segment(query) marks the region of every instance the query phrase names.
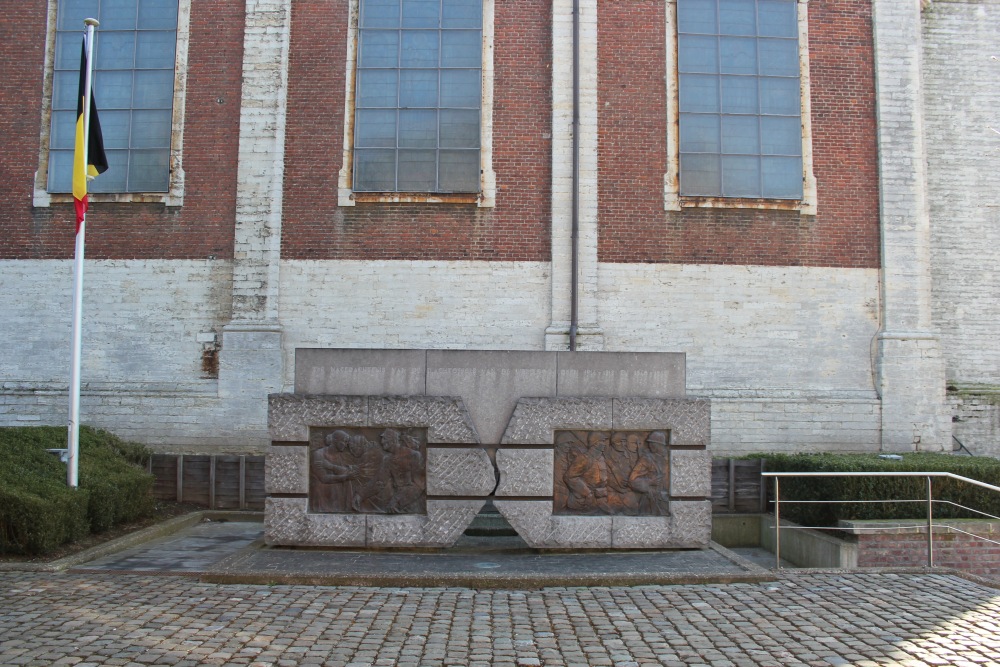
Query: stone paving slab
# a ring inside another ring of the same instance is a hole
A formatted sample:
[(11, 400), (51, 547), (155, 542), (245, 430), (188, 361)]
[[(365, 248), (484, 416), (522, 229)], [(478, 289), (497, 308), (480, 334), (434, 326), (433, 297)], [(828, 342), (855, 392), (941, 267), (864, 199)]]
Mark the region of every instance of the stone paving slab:
[(530, 591), (447, 588), (267, 586), (242, 584), (218, 585), (183, 577), (97, 572), (0, 572), (0, 665), (96, 665), (251, 665), (257, 667), (329, 666), (468, 667), (646, 667), (837, 666), (1000, 665), (1000, 590), (950, 575), (927, 574), (783, 572), (773, 582), (714, 585), (556, 587)]

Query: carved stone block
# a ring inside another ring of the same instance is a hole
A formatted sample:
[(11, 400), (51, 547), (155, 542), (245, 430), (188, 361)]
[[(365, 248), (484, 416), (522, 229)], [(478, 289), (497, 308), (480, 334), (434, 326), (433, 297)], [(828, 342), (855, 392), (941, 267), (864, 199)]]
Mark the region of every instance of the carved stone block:
[(291, 394), (271, 394), (269, 398), (268, 420), (271, 441), (306, 441), (309, 437), (309, 427), (336, 426), (351, 426), (362, 427), (368, 424), (368, 399), (364, 396), (311, 396)]
[(551, 546), (553, 540), (552, 511), (552, 500), (505, 500), (495, 499), (493, 503), (500, 513), (511, 525), (530, 547), (537, 548), (543, 548)]
[(268, 494), (307, 494), (309, 490), (309, 449), (307, 445), (300, 446), (273, 446), (269, 447), (265, 461), (265, 489)]
[(428, 429), (427, 443), (448, 443), (465, 444), (478, 443), (479, 439), (471, 420), (460, 398), (445, 396), (371, 396), (370, 400), (369, 424), (373, 426), (392, 426), (401, 428), (414, 427), (424, 427)]
[(367, 516), (368, 524), (367, 547), (450, 547), (471, 523), (484, 504), (485, 500), (435, 500), (427, 502), (427, 516), (412, 515), (404, 516), (381, 516), (371, 515)]
[(653, 517), (617, 516), (613, 518), (612, 539), (613, 547), (625, 549), (654, 548), (667, 548), (678, 545), (671, 544), (671, 533), (673, 526), (673, 517)]
[(582, 548), (586, 549), (611, 548), (613, 544), (612, 536), (613, 520), (612, 516), (588, 517), (556, 516), (551, 519), (552, 525), (552, 535), (550, 548)]
[(706, 548), (711, 540), (712, 513), (711, 500), (692, 500), (690, 501), (676, 501), (672, 502), (670, 546), (681, 548)]
[(354, 514), (307, 514), (305, 518), (305, 532), (301, 542), (294, 543), (297, 545), (320, 546), (357, 547), (366, 546), (367, 526), (367, 516)]
[(502, 439), (503, 445), (534, 444), (545, 444), (553, 442), (554, 431), (558, 429), (588, 429), (592, 430), (612, 428), (612, 399), (608, 398), (523, 398), (519, 400)]
[(488, 496), (497, 484), (493, 465), (486, 451), (478, 447), (464, 448), (442, 448), (430, 447), (427, 451), (427, 494), (434, 496)]
[(306, 534), (306, 514), (308, 502), (306, 498), (266, 498), (265, 505), (264, 530), (266, 543), (270, 545), (293, 545), (301, 543)]
[(370, 428), (313, 428), (310, 432), (309, 455), (309, 511), (316, 513), (421, 514), (425, 512), (426, 493), (425, 470), (426, 444), (426, 429)]
[(707, 451), (699, 450), (673, 450), (670, 454), (670, 495), (677, 497), (697, 497), (702, 498), (711, 496), (711, 456)]
[(496, 462), (500, 475), (500, 483), (495, 493), (496, 497), (509, 496), (537, 496), (552, 497), (553, 490), (554, 453), (552, 449), (527, 449), (501, 448), (496, 453)]
[(631, 398), (615, 398), (614, 403), (614, 429), (665, 429), (671, 431), (671, 444), (677, 446), (698, 446), (708, 447), (710, 443), (710, 402), (706, 400), (686, 400)]

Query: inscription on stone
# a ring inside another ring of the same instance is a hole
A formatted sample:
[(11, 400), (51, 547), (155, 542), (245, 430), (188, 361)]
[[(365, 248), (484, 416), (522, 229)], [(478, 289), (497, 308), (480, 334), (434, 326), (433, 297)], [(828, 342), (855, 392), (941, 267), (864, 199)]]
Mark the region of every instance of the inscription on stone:
[(316, 513), (389, 514), (426, 514), (426, 428), (312, 428), (310, 432), (310, 451), (309, 512)]
[(559, 515), (668, 516), (669, 511), (670, 470), (669, 463), (669, 432), (664, 430), (642, 431), (574, 431), (555, 431), (555, 451), (553, 513)]

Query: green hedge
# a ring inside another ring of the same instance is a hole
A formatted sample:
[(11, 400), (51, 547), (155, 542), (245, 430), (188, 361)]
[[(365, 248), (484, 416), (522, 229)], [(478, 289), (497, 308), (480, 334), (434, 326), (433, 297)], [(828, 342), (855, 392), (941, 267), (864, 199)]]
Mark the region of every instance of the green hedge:
[[(927, 477), (824, 477), (820, 478), (781, 478), (782, 517), (805, 525), (832, 526), (839, 520), (894, 519), (921, 519), (926, 517)], [(747, 458), (764, 458), (766, 472), (948, 472), (1000, 487), (1000, 460), (986, 457), (955, 456), (946, 454), (913, 453), (902, 455), (902, 460), (885, 459), (873, 454), (816, 454), (804, 455), (766, 454)], [(946, 478), (933, 478), (934, 499), (948, 501), (1000, 517), (1000, 493), (971, 484)], [(944, 503), (934, 502), (933, 512), (936, 518), (981, 518), (981, 516)], [(863, 503), (846, 501), (896, 500), (896, 499), (920, 500), (915, 503)], [(793, 500), (824, 500), (843, 501), (830, 504), (795, 504)], [(773, 481), (768, 480), (769, 487), (773, 494)]]
[(67, 542), (79, 539), (91, 532), (100, 532), (119, 524), (148, 516), (153, 510), (152, 486), (154, 477), (141, 468), (152, 453), (144, 446), (126, 442), (107, 432), (85, 427), (80, 428), (79, 488), (75, 490), (66, 487), (66, 465), (46, 450), (66, 447), (67, 429), (59, 427), (27, 427), (23, 428), (0, 428), (0, 552), (43, 554)]

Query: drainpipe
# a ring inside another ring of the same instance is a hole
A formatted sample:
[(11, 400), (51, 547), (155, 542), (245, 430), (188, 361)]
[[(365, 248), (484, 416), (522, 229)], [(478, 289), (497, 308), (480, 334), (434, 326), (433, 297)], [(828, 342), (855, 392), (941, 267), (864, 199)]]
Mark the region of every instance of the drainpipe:
[(580, 118), (579, 108), (580, 84), (580, 55), (579, 50), (580, 34), (580, 0), (573, 0), (573, 20), (572, 31), (573, 47), (572, 60), (573, 78), (572, 163), (571, 262), (571, 320), (569, 334), (569, 351), (576, 351), (576, 337), (578, 325), (578, 279), (579, 213), (579, 198)]

